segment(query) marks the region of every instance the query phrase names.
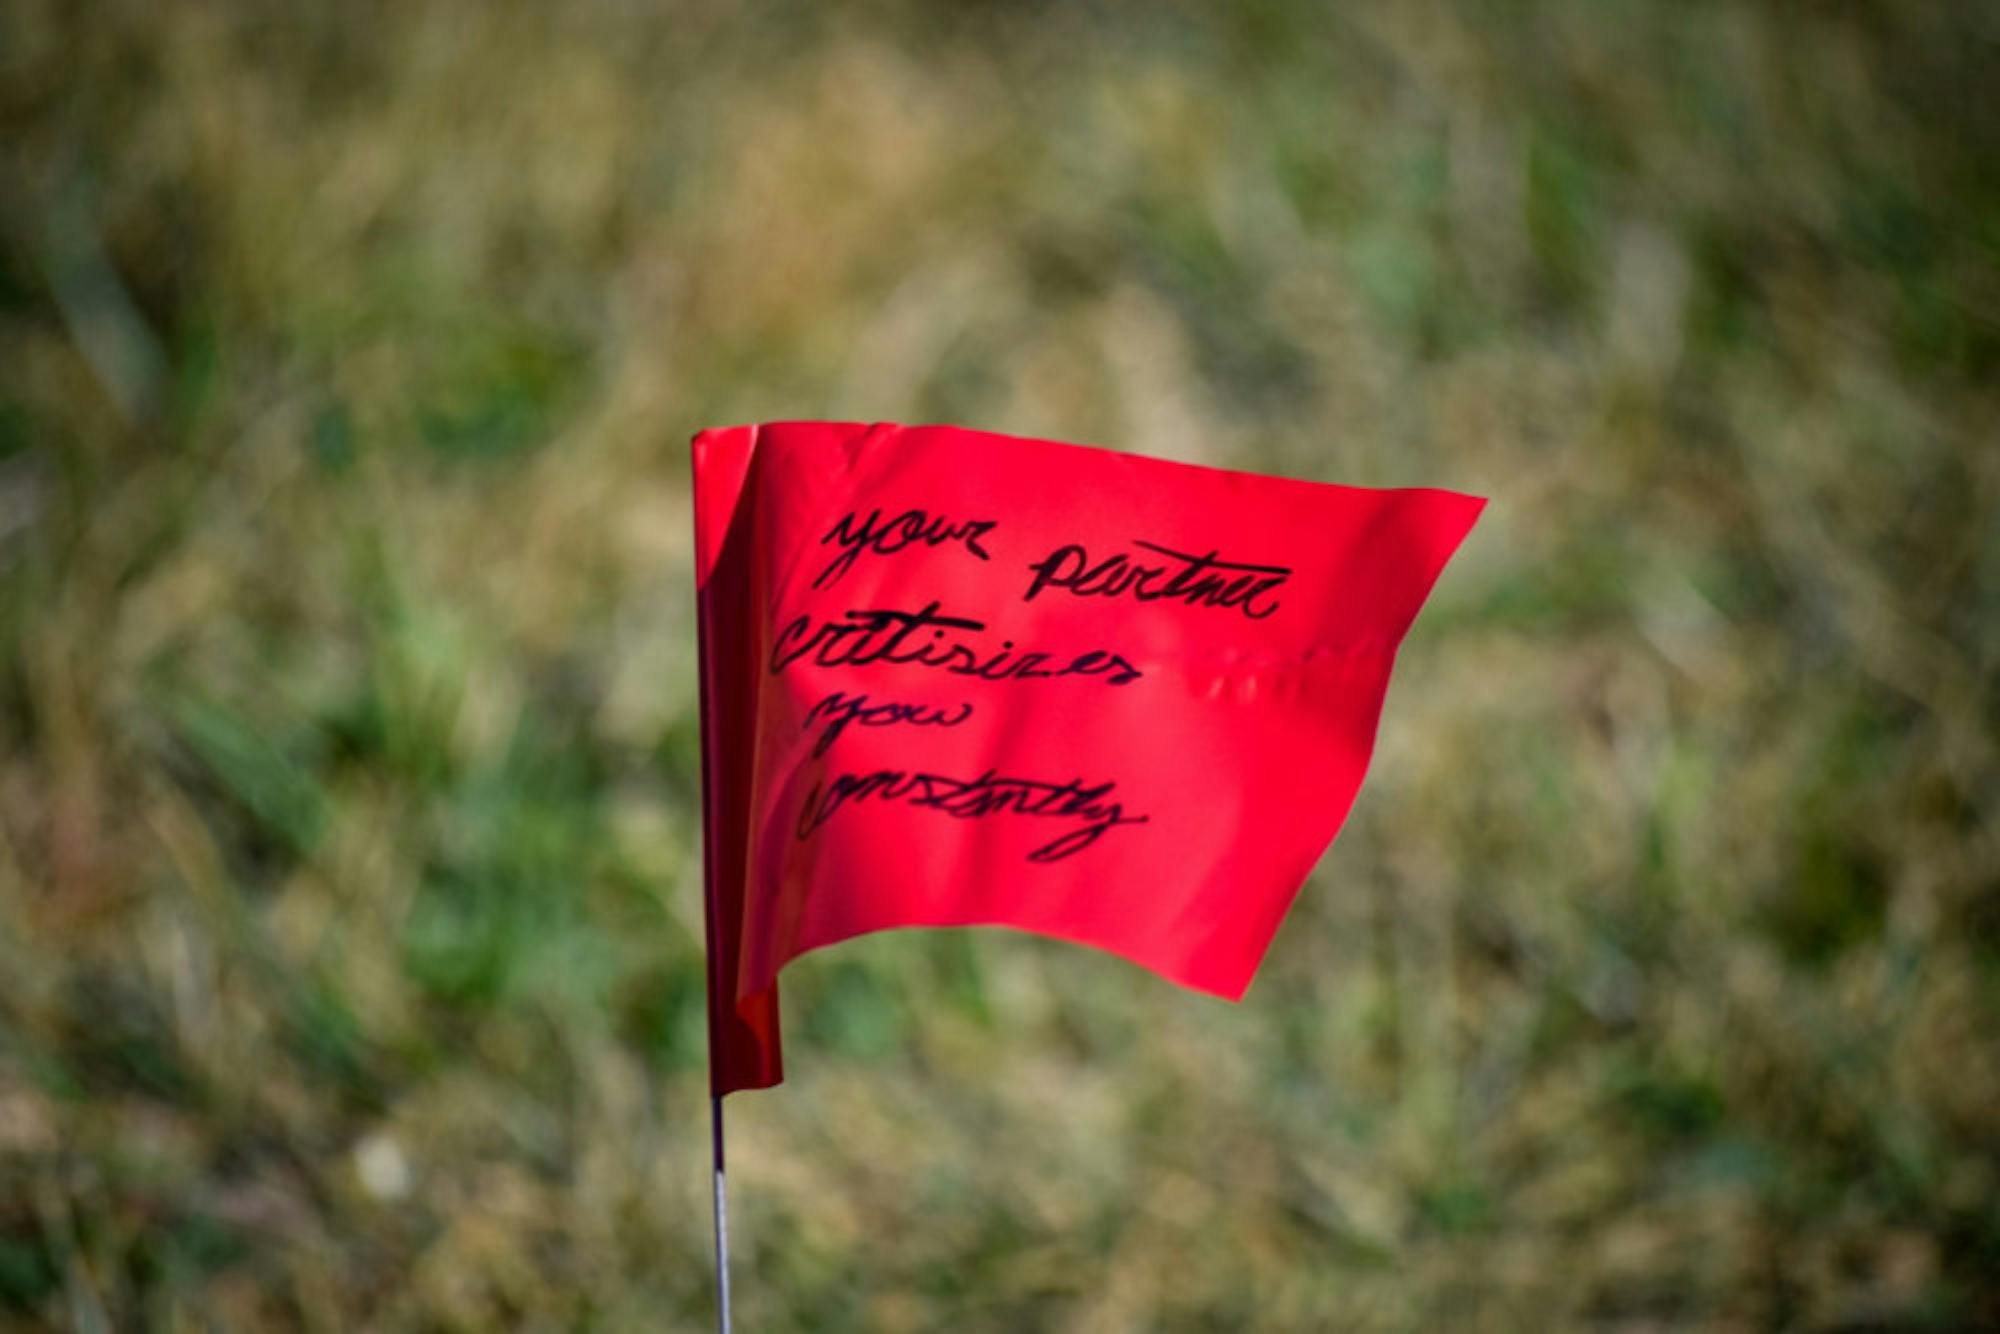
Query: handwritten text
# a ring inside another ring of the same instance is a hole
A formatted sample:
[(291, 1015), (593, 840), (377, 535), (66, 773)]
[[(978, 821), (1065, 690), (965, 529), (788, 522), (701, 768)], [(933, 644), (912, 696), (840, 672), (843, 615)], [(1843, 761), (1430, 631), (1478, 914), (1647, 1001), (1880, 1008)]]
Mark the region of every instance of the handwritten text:
[(846, 804), (865, 800), (900, 801), (962, 819), (976, 819), (1003, 813), (1084, 822), (1078, 827), (1031, 851), (1026, 860), (1038, 863), (1055, 862), (1082, 851), (1118, 826), (1146, 823), (1150, 817), (1125, 815), (1122, 803), (1110, 799), (1117, 787), (1115, 781), (1086, 786), (1079, 780), (1057, 783), (998, 776), (992, 769), (969, 781), (936, 774), (885, 769), (863, 774), (842, 774), (808, 792), (800, 814), (796, 833), (801, 840), (813, 834)]
[(812, 753), (816, 757), (823, 755), (849, 725), (873, 728), (904, 724), (916, 726), (957, 727), (973, 714), (973, 705), (962, 702), (952, 708), (888, 701), (876, 703), (867, 695), (835, 691), (822, 698), (806, 715), (805, 726), (808, 730), (817, 723), (824, 727)]
[(1106, 685), (1119, 686), (1138, 680), (1144, 673), (1123, 656), (1104, 650), (1090, 650), (1065, 661), (1044, 651), (1016, 651), (1013, 640), (1003, 640), (997, 653), (976, 638), (987, 627), (981, 620), (943, 615), (935, 599), (914, 612), (891, 609), (848, 610), (840, 620), (815, 620), (803, 614), (788, 622), (775, 638), (769, 669), (777, 674), (804, 657), (819, 666), (863, 666), (879, 663), (920, 665), (957, 675), (992, 680), (1028, 680), (1074, 676), (1104, 676)]
[(1083, 546), (1072, 544), (1061, 545), (1030, 567), (1035, 576), (1023, 599), (1031, 602), (1046, 589), (1058, 588), (1077, 596), (1130, 597), (1138, 601), (1175, 600), (1194, 606), (1234, 607), (1251, 619), (1264, 619), (1280, 608), (1273, 592), (1291, 576), (1291, 568), (1220, 560), (1218, 551), (1195, 555), (1136, 539), (1133, 544), (1166, 559), (1148, 563), (1121, 553), (1093, 563)]
[(882, 510), (876, 508), (863, 520), (856, 511), (843, 515), (821, 539), (821, 546), (836, 542), (841, 550), (814, 580), (812, 587), (819, 590), (838, 582), (854, 564), (864, 550), (888, 556), (919, 542), (931, 548), (960, 541), (968, 552), (983, 561), (991, 558), (978, 540), (997, 525), (992, 521), (971, 520), (955, 523), (941, 516), (933, 516), (921, 509), (911, 509), (885, 521)]

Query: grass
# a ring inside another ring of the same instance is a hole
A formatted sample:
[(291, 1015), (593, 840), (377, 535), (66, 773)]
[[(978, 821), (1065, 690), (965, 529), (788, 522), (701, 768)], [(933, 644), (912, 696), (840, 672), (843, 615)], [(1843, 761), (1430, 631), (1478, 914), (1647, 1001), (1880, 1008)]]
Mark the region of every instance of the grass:
[(1999, 29), (1979, 7), (1493, 4), (1088, 7), (347, 5), (330, 9), (21, 2), (0, 14), (0, 1328), (348, 1330), (701, 1328), (710, 1300), (686, 436), (698, 425), (776, 417), (943, 420), (1360, 484), (1449, 484), (1496, 500), (1405, 649), (1370, 786), (1241, 1008), (1183, 994), (1112, 959), (1004, 933), (888, 935), (805, 961), (786, 979), (792, 1080), (730, 1106), (745, 1329), (1952, 1330), (2000, 1323), (2000, 451), (2000, 123), (1990, 105)]

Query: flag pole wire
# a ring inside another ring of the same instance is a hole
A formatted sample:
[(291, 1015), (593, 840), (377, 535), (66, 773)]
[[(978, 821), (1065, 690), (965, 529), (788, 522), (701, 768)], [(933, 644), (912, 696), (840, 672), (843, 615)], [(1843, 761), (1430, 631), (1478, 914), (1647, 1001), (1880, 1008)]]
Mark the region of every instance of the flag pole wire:
[(720, 1334), (732, 1334), (728, 1238), (726, 1204), (723, 1099), (720, 1095), (711, 1095), (711, 1112), (713, 1179), (713, 1209), (715, 1240), (715, 1261), (717, 1280), (717, 1328)]

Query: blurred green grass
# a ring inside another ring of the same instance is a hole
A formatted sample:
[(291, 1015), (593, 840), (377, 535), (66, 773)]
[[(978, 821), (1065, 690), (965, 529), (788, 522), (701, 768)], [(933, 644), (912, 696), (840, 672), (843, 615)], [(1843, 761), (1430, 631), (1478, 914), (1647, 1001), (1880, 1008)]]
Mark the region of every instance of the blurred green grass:
[(731, 1104), (746, 1329), (1961, 1329), (2000, 1324), (2000, 452), (2000, 123), (1990, 99), (2000, 27), (1987, 7), (1509, 3), (1211, 6), (624, 5), (72, 6), (24, 0), (0, 12), (0, 1327), (348, 1330), (701, 1328), (709, 1292), (686, 436), (698, 425), (776, 417), (944, 420), (1361, 484), (1450, 484), (1497, 500), (1405, 650), (1370, 787), (1241, 1008), (1204, 1001), (1092, 953), (1000, 933), (890, 935), (811, 959), (787, 977), (791, 1082)]

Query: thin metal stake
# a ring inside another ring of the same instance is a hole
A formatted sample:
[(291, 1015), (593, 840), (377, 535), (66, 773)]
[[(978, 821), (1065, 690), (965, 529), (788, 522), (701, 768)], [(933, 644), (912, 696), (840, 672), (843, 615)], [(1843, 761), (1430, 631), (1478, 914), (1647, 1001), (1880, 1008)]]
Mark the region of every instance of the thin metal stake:
[(732, 1334), (729, 1265), (729, 1251), (726, 1208), (724, 1130), (722, 1097), (711, 1095), (713, 1183), (713, 1203), (718, 1306), (717, 1313), (719, 1334)]

